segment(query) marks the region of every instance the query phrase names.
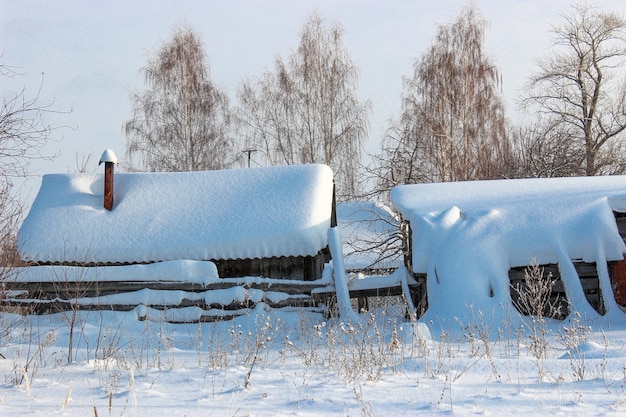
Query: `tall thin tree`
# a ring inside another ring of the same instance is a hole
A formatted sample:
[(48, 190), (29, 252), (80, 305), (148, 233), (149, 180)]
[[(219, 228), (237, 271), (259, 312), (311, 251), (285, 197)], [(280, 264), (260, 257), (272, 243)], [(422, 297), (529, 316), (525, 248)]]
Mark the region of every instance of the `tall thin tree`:
[(230, 113), (228, 98), (210, 79), (208, 67), (205, 63), (205, 51), (199, 35), (190, 26), (182, 25), (175, 30), (171, 41), (162, 45), (142, 70), (146, 85), (145, 91), (132, 94), (133, 116), (125, 125), (127, 140), (127, 154), (131, 162), (135, 156), (139, 157), (141, 168), (153, 171), (188, 171), (222, 169), (230, 166), (234, 159), (234, 147), (229, 137)]
[(360, 163), (362, 142), (367, 135), (369, 102), (360, 101), (357, 96), (358, 70), (342, 43), (343, 30), (337, 25), (326, 26), (319, 14), (313, 13), (304, 25), (298, 49), (292, 53), (287, 63), (278, 57), (273, 71), (268, 71), (254, 82), (245, 82), (239, 92), (239, 125), (249, 148), (259, 150), (264, 162), (270, 164), (327, 163), (334, 171), (340, 199), (355, 195), (359, 185), (356, 176)]
[(383, 144), (382, 152), (378, 159), (379, 170), (379, 185), (384, 189), (403, 183), (453, 181), (496, 178), (503, 176), (503, 161), (507, 161), (510, 150), (507, 134), (504, 108), (499, 88), (501, 81), (499, 72), (494, 64), (486, 55), (483, 47), (485, 22), (473, 6), (465, 8), (454, 23), (440, 26), (433, 44), (423, 56), (415, 62), (413, 75), (404, 79), (404, 89), (401, 117), (389, 130)]

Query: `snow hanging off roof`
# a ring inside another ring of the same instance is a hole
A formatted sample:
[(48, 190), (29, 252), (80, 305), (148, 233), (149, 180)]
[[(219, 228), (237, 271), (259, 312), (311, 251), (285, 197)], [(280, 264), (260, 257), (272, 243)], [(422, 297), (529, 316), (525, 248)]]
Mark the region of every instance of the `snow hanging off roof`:
[[(598, 315), (587, 303), (571, 261), (598, 262), (600, 285), (604, 294), (612, 293), (604, 260), (622, 260), (626, 248), (617, 228), (613, 211), (626, 211), (626, 176), (621, 176), (601, 177), (506, 180), (407, 185), (395, 187), (391, 193), (392, 202), (411, 225), (413, 268), (414, 272), (427, 274), (429, 308), (424, 319), (436, 322), (455, 320), (467, 316), (470, 309), (492, 315), (503, 315), (511, 305), (508, 272), (511, 267), (530, 265), (533, 261), (539, 264), (558, 263), (574, 311), (581, 311), (588, 316)], [(604, 297), (608, 312), (619, 310), (612, 297)]]
[(115, 206), (111, 212), (103, 209), (103, 175), (83, 174), (52, 174), (43, 176), (41, 188), (20, 230), (18, 242), (21, 255), (26, 260), (45, 262), (145, 262), (189, 259), (196, 260), (261, 258), (265, 257), (314, 255), (326, 246), (332, 208), (333, 174), (327, 165), (306, 165), (180, 173), (119, 173), (115, 175)]

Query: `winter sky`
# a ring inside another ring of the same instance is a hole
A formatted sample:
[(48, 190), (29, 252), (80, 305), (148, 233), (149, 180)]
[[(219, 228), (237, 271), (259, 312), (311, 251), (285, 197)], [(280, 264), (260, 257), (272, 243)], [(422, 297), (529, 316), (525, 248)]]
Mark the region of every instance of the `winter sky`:
[[(438, 24), (449, 23), (457, 17), (467, 0), (414, 1), (350, 0), (282, 0), (194, 1), (136, 0), (88, 1), (0, 0), (0, 62), (16, 70), (18, 74), (11, 78), (3, 78), (0, 87), (3, 97), (9, 97), (25, 87), (27, 97), (35, 96), (43, 78), (40, 104), (54, 103), (52, 109), (71, 112), (48, 115), (47, 120), (57, 126), (68, 126), (54, 132), (54, 137), (61, 140), (49, 144), (47, 151), (59, 155), (54, 161), (36, 163), (36, 174), (76, 171), (78, 161), (91, 153), (90, 170), (96, 170), (98, 157), (105, 148), (112, 148), (123, 159), (125, 139), (121, 126), (131, 115), (130, 92), (145, 87), (138, 71), (146, 62), (148, 54), (170, 39), (172, 28), (184, 20), (202, 35), (213, 80), (229, 94), (232, 106), (236, 104), (236, 93), (242, 79), (258, 77), (267, 69), (272, 69), (277, 55), (286, 60), (290, 52), (298, 47), (300, 30), (311, 12), (318, 10), (326, 21), (339, 23), (344, 28), (344, 44), (360, 69), (359, 96), (372, 102), (371, 125), (366, 150), (375, 153), (389, 119), (398, 116), (403, 76), (411, 75), (413, 62), (424, 53), (433, 40)], [(550, 45), (550, 25), (560, 23), (560, 14), (570, 11), (570, 0), (476, 0), (475, 4), (489, 24), (486, 31), (486, 51), (501, 70), (508, 115), (513, 120), (521, 118), (516, 102), (521, 89), (534, 69), (536, 59), (545, 56)], [(622, 0), (603, 0), (602, 7), (626, 15), (626, 3)]]

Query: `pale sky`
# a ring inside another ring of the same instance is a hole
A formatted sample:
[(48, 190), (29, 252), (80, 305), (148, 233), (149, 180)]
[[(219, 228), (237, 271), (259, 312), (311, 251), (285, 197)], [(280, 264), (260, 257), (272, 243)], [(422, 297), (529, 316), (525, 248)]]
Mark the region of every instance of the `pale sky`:
[[(394, 1), (372, 0), (236, 0), (230, 1), (202, 0), (130, 0), (92, 1), (0, 0), (0, 51), (2, 64), (17, 68), (21, 75), (0, 81), (0, 90), (5, 98), (26, 87), (26, 96), (34, 96), (44, 73), (41, 104), (54, 100), (54, 109), (72, 113), (49, 115), (47, 120), (57, 126), (69, 126), (54, 133), (59, 142), (50, 143), (47, 150), (59, 155), (54, 161), (36, 163), (36, 174), (76, 171), (76, 156), (92, 154), (90, 167), (96, 172), (98, 158), (104, 149), (111, 148), (123, 159), (125, 140), (121, 125), (131, 116), (130, 92), (145, 88), (138, 70), (145, 65), (148, 54), (170, 39), (172, 28), (182, 21), (188, 22), (203, 37), (212, 79), (231, 97), (231, 105), (236, 105), (236, 93), (242, 79), (258, 77), (267, 69), (272, 69), (277, 56), (287, 59), (290, 52), (298, 47), (301, 29), (310, 13), (317, 9), (327, 22), (337, 22), (344, 28), (344, 44), (360, 71), (359, 96), (372, 102), (369, 139), (365, 146), (370, 153), (377, 150), (388, 120), (399, 115), (403, 76), (411, 75), (414, 61), (422, 55), (433, 41), (438, 24), (451, 23), (468, 0)], [(521, 119), (516, 103), (522, 88), (535, 68), (535, 60), (546, 55), (550, 46), (550, 25), (561, 23), (560, 14), (570, 12), (570, 0), (476, 0), (475, 4), (487, 22), (485, 50), (501, 71), (508, 117), (513, 120)], [(596, 4), (626, 16), (626, 0), (605, 0)]]

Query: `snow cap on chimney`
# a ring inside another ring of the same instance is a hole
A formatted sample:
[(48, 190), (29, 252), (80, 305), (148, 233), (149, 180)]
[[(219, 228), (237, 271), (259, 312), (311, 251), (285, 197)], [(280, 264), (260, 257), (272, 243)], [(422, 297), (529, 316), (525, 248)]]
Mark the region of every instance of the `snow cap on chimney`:
[(118, 164), (118, 159), (113, 150), (109, 149), (106, 149), (101, 156), (98, 165), (102, 164), (102, 162), (110, 162), (116, 164)]

